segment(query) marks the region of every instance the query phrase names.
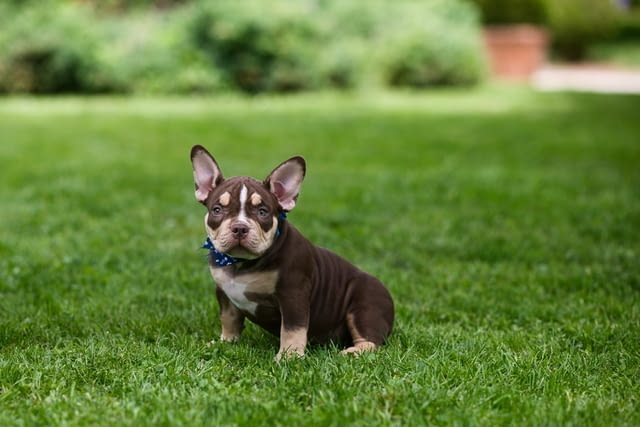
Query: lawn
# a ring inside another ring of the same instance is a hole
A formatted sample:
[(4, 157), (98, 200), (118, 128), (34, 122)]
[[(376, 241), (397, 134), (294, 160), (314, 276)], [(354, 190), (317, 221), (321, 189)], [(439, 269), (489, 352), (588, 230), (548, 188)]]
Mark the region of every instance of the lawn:
[[(319, 94), (280, 98), (162, 99), (123, 98), (0, 99), (0, 425), (449, 425), (640, 425), (640, 97), (538, 93), (515, 87), (491, 87), (470, 91), (352, 95)], [(380, 351), (356, 359), (339, 355), (336, 347), (311, 347), (305, 359), (274, 363), (278, 340), (251, 324), (238, 344), (205, 345), (221, 331), (203, 244), (202, 206), (194, 200), (189, 148), (202, 143), (216, 156), (226, 175), (249, 174), (263, 178), (276, 164), (297, 153), (306, 157), (309, 169), (298, 205), (288, 218), (315, 243), (332, 249), (382, 279), (394, 295), (397, 317), (394, 334)]]

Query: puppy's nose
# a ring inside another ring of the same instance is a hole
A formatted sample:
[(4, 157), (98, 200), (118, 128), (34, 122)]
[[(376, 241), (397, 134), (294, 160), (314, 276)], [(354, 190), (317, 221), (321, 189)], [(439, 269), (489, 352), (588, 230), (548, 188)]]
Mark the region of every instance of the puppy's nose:
[(243, 239), (249, 232), (249, 228), (246, 224), (238, 222), (231, 225), (231, 231), (234, 237), (235, 238), (239, 240)]

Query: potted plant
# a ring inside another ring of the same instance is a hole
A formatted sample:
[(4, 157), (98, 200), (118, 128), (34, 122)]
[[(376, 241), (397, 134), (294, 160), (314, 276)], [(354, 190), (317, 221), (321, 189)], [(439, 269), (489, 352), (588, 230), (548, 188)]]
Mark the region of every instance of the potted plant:
[(543, 25), (546, 20), (546, 7), (544, 0), (473, 0), (481, 11), (484, 24), (484, 42), (490, 62), (493, 75), (499, 78), (516, 79), (528, 79), (546, 60), (549, 37), (547, 32)]

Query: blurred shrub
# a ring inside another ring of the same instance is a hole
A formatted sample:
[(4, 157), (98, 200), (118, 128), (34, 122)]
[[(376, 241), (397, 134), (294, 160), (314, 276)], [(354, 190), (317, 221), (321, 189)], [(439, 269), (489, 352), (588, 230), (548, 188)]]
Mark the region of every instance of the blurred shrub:
[(631, 41), (636, 40), (640, 40), (640, 9), (632, 12), (626, 13), (621, 16), (619, 28), (616, 36), (620, 40), (626, 40)]
[[(369, 0), (366, 8), (358, 1), (338, 0), (325, 0), (317, 7), (311, 7), (309, 2), (293, 2), (289, 0), (250, 0), (238, 1), (228, 0), (213, 3), (203, 2), (194, 12), (195, 16), (190, 30), (195, 44), (206, 52), (221, 71), (227, 84), (249, 92), (272, 91), (291, 91), (333, 86), (344, 88), (352, 87), (361, 82), (379, 81), (388, 85), (421, 87), (444, 84), (473, 84), (482, 77), (483, 64), (477, 31), (477, 17), (473, 8), (459, 1), (420, 1), (402, 0), (393, 2)], [(265, 3), (269, 12), (265, 13)]]
[(460, 2), (407, 2), (388, 3), (387, 9), (380, 24), (383, 29), (383, 58), (385, 82), (392, 86), (402, 86), (423, 87), (439, 85), (466, 85), (476, 83), (483, 74), (484, 66), (478, 34), (478, 18), (474, 9)]
[[(546, 21), (546, 0), (471, 0), (479, 7), (482, 17), (482, 21), (487, 24), (500, 24), (521, 23), (544, 24)], [(560, 2), (565, 0), (550, 0)]]
[(143, 12), (139, 5), (177, 5), (182, 1), (120, 0), (72, 2), (61, 0), (28, 1), (25, 7), (0, 2), (0, 92), (11, 93), (120, 92), (149, 93), (209, 93), (222, 90), (240, 90), (251, 93), (299, 91), (333, 87), (342, 89), (371, 84), (417, 87), (473, 84), (481, 79), (484, 67), (478, 32), (478, 18), (473, 7), (461, 0), (369, 0), (365, 5), (357, 0), (220, 0), (216, 1), (198, 0), (168, 9), (156, 8)]
[(146, 8), (150, 7), (163, 8), (173, 7), (187, 2), (190, 0), (82, 0), (86, 3), (90, 3), (96, 8), (108, 10), (125, 10), (139, 8)]
[(193, 9), (193, 18), (189, 30), (193, 44), (210, 57), (228, 85), (252, 93), (266, 91), (292, 91), (312, 88), (316, 86), (314, 73), (313, 56), (317, 47), (318, 35), (310, 13), (304, 2), (251, 0), (223, 0), (214, 2), (202, 2)]
[(109, 76), (102, 73), (99, 68), (95, 52), (100, 43), (100, 39), (94, 28), (89, 24), (90, 17), (86, 10), (74, 5), (60, 5), (53, 2), (43, 1), (43, 5), (12, 10), (11, 18), (3, 20), (0, 35), (0, 91), (12, 93), (29, 93), (44, 94), (78, 92), (85, 93), (111, 91), (115, 90), (114, 83)]
[(102, 19), (101, 24), (104, 42), (98, 52), (99, 63), (125, 91), (139, 93), (209, 93), (220, 89), (221, 85), (216, 69), (212, 67), (205, 55), (189, 42), (185, 30), (186, 20), (190, 18), (181, 12), (167, 14), (154, 12), (144, 14), (138, 13)]
[(552, 33), (554, 49), (561, 57), (571, 60), (579, 60), (584, 58), (588, 46), (595, 41), (607, 38), (614, 34), (619, 24), (619, 14), (612, 1), (608, 0), (565, 0), (559, 1), (549, 0), (547, 4), (549, 17), (548, 24)]

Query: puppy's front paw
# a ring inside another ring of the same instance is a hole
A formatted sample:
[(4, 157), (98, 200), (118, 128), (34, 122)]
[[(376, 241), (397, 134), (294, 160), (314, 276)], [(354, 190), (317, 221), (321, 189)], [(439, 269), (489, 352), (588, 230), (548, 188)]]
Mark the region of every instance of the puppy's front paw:
[(236, 335), (234, 334), (228, 335), (223, 332), (220, 337), (220, 341), (225, 342), (230, 342), (230, 343), (238, 341), (240, 339), (240, 335)]
[(219, 343), (225, 342), (228, 343), (232, 343), (238, 341), (240, 337), (239, 335), (226, 336), (225, 334), (221, 334), (220, 338), (217, 340), (212, 340), (206, 344), (208, 348)]
[(348, 355), (350, 354), (356, 356), (356, 357), (367, 351), (372, 351), (376, 349), (376, 344), (372, 342), (368, 341), (363, 341), (357, 343), (353, 346), (346, 349), (341, 352), (342, 355)]
[(290, 359), (294, 357), (304, 358), (305, 349), (307, 345), (307, 328), (287, 328), (283, 326), (280, 335), (280, 347), (278, 353), (275, 358), (275, 361), (278, 362), (284, 358)]
[(279, 363), (283, 358), (288, 359), (293, 359), (295, 358), (300, 359), (305, 358), (304, 349), (299, 349), (288, 348), (284, 349), (280, 349), (274, 360)]

